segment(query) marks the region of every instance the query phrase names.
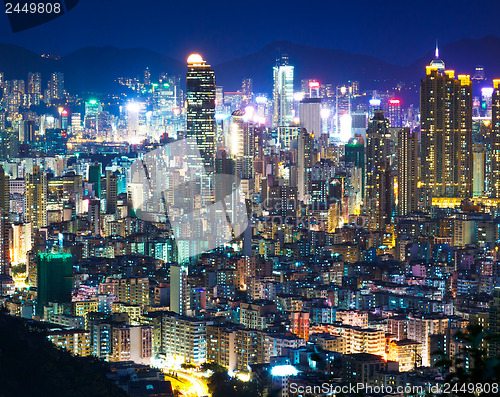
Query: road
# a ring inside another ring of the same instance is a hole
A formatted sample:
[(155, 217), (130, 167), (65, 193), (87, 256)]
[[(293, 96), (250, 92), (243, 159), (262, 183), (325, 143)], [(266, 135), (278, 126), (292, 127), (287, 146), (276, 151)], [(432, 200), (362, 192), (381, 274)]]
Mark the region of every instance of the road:
[(211, 396), (205, 378), (195, 376), (191, 373), (179, 370), (175, 371), (179, 380), (184, 381), (181, 389), (184, 395), (195, 397)]

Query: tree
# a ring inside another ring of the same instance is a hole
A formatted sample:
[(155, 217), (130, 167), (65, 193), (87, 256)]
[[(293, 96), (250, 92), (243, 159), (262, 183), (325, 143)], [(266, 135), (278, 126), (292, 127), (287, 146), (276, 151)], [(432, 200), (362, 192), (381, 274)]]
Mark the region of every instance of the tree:
[(451, 392), (450, 396), (462, 397), (475, 396), (489, 396), (498, 394), (498, 389), (495, 394), (492, 389), (485, 389), (495, 383), (498, 385), (500, 378), (500, 357), (488, 357), (486, 349), (483, 346), (485, 341), (490, 343), (499, 340), (498, 335), (492, 335), (483, 330), (481, 325), (470, 324), (467, 328), (467, 333), (458, 332), (453, 336), (463, 346), (451, 361), (441, 352), (437, 352), (442, 357), (435, 365), (441, 368), (445, 374), (445, 383), (449, 383)]

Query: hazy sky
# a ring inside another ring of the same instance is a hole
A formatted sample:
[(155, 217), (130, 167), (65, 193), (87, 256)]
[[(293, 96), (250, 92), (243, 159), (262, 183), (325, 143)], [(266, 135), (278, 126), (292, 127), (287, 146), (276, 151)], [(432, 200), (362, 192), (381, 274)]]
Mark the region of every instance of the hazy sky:
[(192, 51), (199, 51), (213, 64), (251, 53), (276, 40), (288, 40), (299, 44), (343, 50), (375, 56), (390, 62), (405, 65), (414, 61), (432, 48), (437, 37), (442, 44), (465, 38), (478, 38), (487, 35), (500, 36), (500, 25), (497, 21), (500, 4), (497, 0), (487, 0), (476, 2), (461, 0), (397, 0), (359, 0), (355, 1), (279, 0), (229, 1), (223, 0), (80, 0), (79, 4), (69, 13), (44, 25), (15, 34), (11, 33), (6, 15), (2, 11), (0, 23), (0, 42), (18, 44), (38, 52), (52, 52), (65, 54), (81, 47), (111, 45), (122, 48), (145, 47), (182, 60)]

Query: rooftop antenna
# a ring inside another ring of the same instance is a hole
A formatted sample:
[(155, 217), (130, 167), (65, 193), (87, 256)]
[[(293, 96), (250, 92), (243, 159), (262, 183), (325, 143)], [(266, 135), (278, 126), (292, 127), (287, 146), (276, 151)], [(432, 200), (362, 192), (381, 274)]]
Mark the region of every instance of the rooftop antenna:
[(436, 39), (435, 57), (437, 59), (439, 59), (439, 51), (438, 44), (438, 40)]

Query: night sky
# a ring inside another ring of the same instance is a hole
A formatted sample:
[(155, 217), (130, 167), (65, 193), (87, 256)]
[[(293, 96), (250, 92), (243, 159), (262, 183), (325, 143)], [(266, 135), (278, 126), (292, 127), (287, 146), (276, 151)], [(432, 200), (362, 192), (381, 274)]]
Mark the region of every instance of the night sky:
[(288, 40), (299, 44), (343, 50), (375, 56), (386, 61), (402, 65), (408, 65), (434, 47), (436, 38), (443, 44), (466, 38), (479, 38), (489, 34), (500, 36), (498, 17), (500, 6), (498, 0), (485, 0), (478, 2), (462, 0), (422, 0), (418, 1), (400, 0), (359, 0), (355, 1), (279, 0), (232, 1), (220, 0), (82, 0), (70, 13), (44, 25), (16, 34), (11, 33), (6, 16), (2, 11), (0, 23), (0, 42), (17, 44), (38, 52), (49, 52), (63, 55), (82, 47), (111, 45), (121, 48), (145, 47), (184, 61), (190, 52), (199, 51), (210, 63), (215, 64), (255, 52), (274, 40)]

